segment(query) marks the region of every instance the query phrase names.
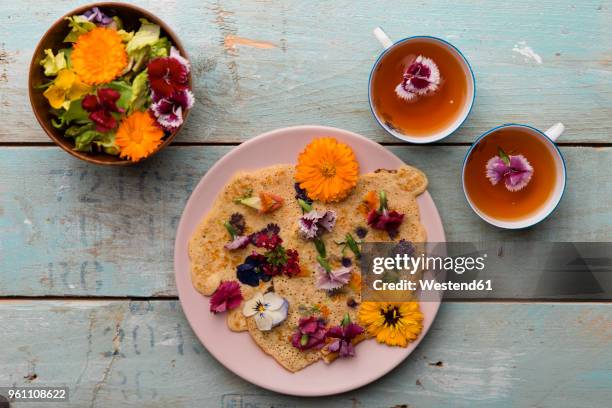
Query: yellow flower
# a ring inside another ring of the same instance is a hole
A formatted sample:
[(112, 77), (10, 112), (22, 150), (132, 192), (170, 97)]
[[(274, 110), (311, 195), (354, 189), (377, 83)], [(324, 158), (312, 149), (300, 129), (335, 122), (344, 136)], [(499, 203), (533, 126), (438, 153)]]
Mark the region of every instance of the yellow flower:
[(346, 197), (352, 190), (356, 186), (359, 174), (359, 165), (351, 148), (333, 138), (320, 138), (312, 141), (298, 157), (295, 177), (301, 188), (305, 189), (311, 199), (326, 202), (340, 201)]
[(123, 119), (118, 128), (115, 141), (120, 148), (120, 157), (128, 159), (135, 162), (145, 158), (155, 151), (162, 142), (162, 138), (165, 134), (148, 112), (144, 112), (136, 111), (129, 116)]
[(75, 73), (67, 69), (61, 69), (58, 73), (56, 78), (43, 94), (48, 100), (51, 106), (55, 109), (63, 107), (67, 109), (70, 101), (79, 99), (90, 91), (90, 87), (79, 80)]
[(70, 58), (75, 71), (84, 82), (94, 85), (107, 83), (113, 80), (124, 70), (127, 65), (128, 60), (126, 51), (120, 35), (113, 29), (97, 27), (87, 33), (80, 35), (77, 41), (74, 45)]
[(378, 342), (393, 346), (406, 347), (408, 343), (414, 341), (418, 336), (422, 329), (422, 322), (424, 317), (420, 310), (418, 302), (412, 301), (410, 302), (363, 302), (359, 311), (359, 320), (370, 336), (375, 337)]

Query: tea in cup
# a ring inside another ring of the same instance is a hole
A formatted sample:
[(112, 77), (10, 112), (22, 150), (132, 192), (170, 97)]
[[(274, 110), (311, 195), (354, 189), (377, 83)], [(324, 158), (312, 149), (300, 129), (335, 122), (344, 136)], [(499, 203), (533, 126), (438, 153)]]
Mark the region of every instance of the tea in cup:
[(490, 130), (478, 138), (468, 151), (464, 161), (462, 175), (463, 189), (469, 205), (484, 220), (495, 226), (511, 229), (526, 228), (539, 222), (552, 213), (560, 201), (565, 189), (566, 173), (564, 158), (554, 142), (564, 131), (564, 125), (559, 123), (544, 132), (527, 125), (511, 124), (503, 125)]
[(473, 105), (475, 93), (475, 81), (470, 65), (461, 52), (451, 44), (439, 38), (427, 36), (410, 37), (393, 43), (381, 29), (377, 28), (373, 32), (385, 49), (376, 62), (370, 74), (369, 89), (369, 101), (372, 112), (380, 125), (388, 132), (399, 139), (414, 143), (428, 143), (440, 140), (454, 132), (466, 119)]

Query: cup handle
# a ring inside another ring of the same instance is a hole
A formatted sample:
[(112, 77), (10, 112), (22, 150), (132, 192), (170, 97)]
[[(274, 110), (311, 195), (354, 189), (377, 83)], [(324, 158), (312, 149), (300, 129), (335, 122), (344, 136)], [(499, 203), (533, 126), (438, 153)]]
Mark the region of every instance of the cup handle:
[(373, 31), (373, 33), (376, 38), (380, 43), (384, 49), (386, 49), (390, 48), (393, 44), (393, 42), (389, 37), (383, 30), (381, 27), (376, 27)]
[(561, 136), (565, 129), (564, 125), (560, 122), (558, 122), (545, 131), (544, 133), (554, 142)]

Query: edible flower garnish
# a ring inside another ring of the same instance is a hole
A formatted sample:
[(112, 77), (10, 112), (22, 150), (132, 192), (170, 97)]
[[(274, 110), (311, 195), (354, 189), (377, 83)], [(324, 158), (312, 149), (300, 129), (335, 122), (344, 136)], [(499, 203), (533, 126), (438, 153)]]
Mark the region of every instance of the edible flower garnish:
[(300, 317), (297, 331), (293, 334), (291, 339), (292, 345), (302, 351), (310, 349), (321, 349), (325, 344), (326, 335), (327, 331), (325, 325), (325, 321), (321, 318), (316, 316)]
[(296, 192), (295, 197), (298, 202), (302, 201), (310, 205), (313, 203), (313, 200), (309, 198), (306, 192), (307, 191), (300, 187), (299, 183), (295, 182), (297, 183), (294, 183), (294, 188)]
[(96, 130), (100, 132), (107, 132), (113, 129), (117, 126), (117, 119), (111, 114), (123, 112), (123, 109), (118, 108), (116, 104), (120, 97), (120, 93), (114, 89), (110, 88), (99, 88), (97, 91), (97, 95), (87, 95), (82, 101), (82, 106), (86, 111), (90, 113), (88, 117), (95, 125)]
[(423, 315), (420, 310), (418, 302), (362, 302), (359, 312), (359, 322), (364, 325), (368, 334), (376, 338), (379, 343), (384, 343), (391, 346), (395, 346), (406, 347), (408, 343), (414, 341), (418, 336), (422, 329)]
[(68, 109), (71, 101), (76, 100), (88, 93), (90, 89), (89, 85), (82, 82), (73, 71), (66, 69), (62, 69), (57, 74), (57, 76), (51, 85), (47, 88), (43, 94), (48, 101), (52, 108), (57, 109), (63, 108)]
[(183, 113), (186, 109), (190, 109), (193, 105), (195, 100), (193, 94), (188, 90), (177, 92), (167, 97), (163, 97), (153, 92), (153, 102), (151, 106), (151, 109), (157, 119), (158, 123), (165, 129), (169, 131), (173, 131), (182, 125), (183, 121)]
[(334, 139), (328, 137), (312, 140), (300, 154), (297, 161), (295, 178), (301, 188), (305, 189), (309, 198), (315, 200), (319, 200), (323, 202), (331, 202), (343, 200), (353, 189), (356, 185), (359, 174), (359, 165), (352, 150), (349, 146)]
[(486, 165), (486, 176), (494, 186), (503, 179), (506, 189), (513, 192), (518, 191), (525, 187), (530, 181), (533, 174), (533, 168), (527, 159), (522, 155), (507, 155), (501, 147), (498, 147), (498, 156), (495, 156), (488, 161)]
[(268, 292), (264, 294), (260, 292), (256, 292), (253, 297), (245, 302), (243, 308), (243, 315), (246, 317), (254, 317), (258, 329), (262, 331), (268, 331), (281, 323), (286, 319), (289, 305), (287, 300), (273, 292)]
[(259, 285), (260, 281), (267, 282), (273, 277), (263, 272), (263, 267), (267, 261), (264, 255), (254, 253), (246, 257), (245, 262), (237, 266), (237, 277), (240, 282), (247, 285), (255, 287)]
[(90, 31), (79, 36), (70, 55), (70, 60), (74, 70), (82, 81), (89, 84), (95, 85), (107, 83), (116, 78), (124, 69), (127, 65), (128, 59), (125, 47), (119, 34), (113, 29), (100, 27), (96, 27)]
[(155, 151), (162, 142), (163, 132), (157, 125), (149, 113), (137, 111), (127, 117), (121, 122), (116, 134), (116, 143), (120, 149), (120, 157), (129, 159), (134, 162), (138, 161), (148, 156)]
[(233, 280), (231, 281), (222, 281), (212, 295), (210, 301), (210, 311), (215, 314), (227, 311), (238, 307), (243, 299), (239, 283)]
[(237, 203), (242, 204), (257, 210), (260, 214), (264, 214), (273, 212), (280, 208), (284, 204), (284, 199), (278, 195), (266, 192), (261, 192), (256, 196), (252, 195), (252, 191), (248, 196), (244, 196), (239, 198), (234, 201)]
[(311, 210), (300, 217), (298, 225), (299, 225), (299, 234), (305, 239), (313, 239), (322, 235), (326, 231), (331, 232), (335, 225), (337, 217), (336, 212), (332, 210), (328, 210), (321, 212), (315, 210)]
[(270, 223), (263, 229), (251, 235), (251, 243), (257, 247), (268, 249), (273, 249), (282, 243), (282, 239), (279, 235), (280, 231), (280, 227), (276, 224)]
[(315, 267), (317, 278), (316, 285), (318, 289), (332, 291), (340, 288), (347, 284), (351, 278), (352, 266), (342, 266), (336, 269), (332, 269), (328, 261), (319, 255), (317, 258), (318, 263)]
[(58, 72), (67, 67), (64, 51), (58, 51), (57, 55), (54, 55), (52, 49), (44, 49), (45, 57), (40, 61), (40, 65), (44, 67), (44, 74), (47, 76), (54, 76), (58, 74)]
[(230, 242), (224, 245), (224, 249), (233, 250), (245, 248), (251, 241), (251, 237), (247, 235), (243, 235), (246, 225), (243, 215), (239, 213), (235, 213), (231, 215), (230, 220), (225, 222), (224, 225), (230, 236), (231, 240)]
[(375, 229), (387, 231), (390, 238), (394, 239), (397, 235), (400, 226), (403, 221), (404, 215), (394, 210), (389, 212), (388, 206), (386, 192), (382, 189), (379, 193), (379, 200), (380, 204), (378, 209), (370, 211), (367, 218), (367, 221), (370, 226)]
[(93, 8), (85, 12), (83, 15), (87, 20), (95, 23), (102, 26), (107, 26), (113, 23), (113, 19), (105, 14), (97, 7), (93, 7)]
[(407, 68), (403, 75), (402, 81), (395, 89), (397, 96), (407, 101), (414, 101), (417, 97), (435, 92), (438, 88), (441, 81), (439, 69), (433, 60), (419, 55)]
[(364, 333), (364, 328), (356, 324), (351, 322), (348, 314), (346, 314), (343, 319), (341, 325), (330, 328), (327, 332), (327, 337), (335, 339), (326, 348), (332, 352), (338, 352), (339, 357), (351, 357), (355, 356), (354, 344), (353, 343), (357, 337)]
[(147, 69), (149, 77), (149, 81), (154, 94), (161, 98), (167, 98), (178, 92), (184, 91), (188, 89), (188, 76), (190, 67), (186, 59), (180, 56), (177, 50), (173, 47), (170, 52), (170, 57), (156, 58), (149, 62)]

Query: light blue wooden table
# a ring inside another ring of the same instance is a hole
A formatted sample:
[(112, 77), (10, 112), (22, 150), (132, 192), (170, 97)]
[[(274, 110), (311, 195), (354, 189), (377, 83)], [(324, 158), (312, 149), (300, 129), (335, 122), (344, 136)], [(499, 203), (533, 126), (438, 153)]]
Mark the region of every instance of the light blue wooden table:
[[(394, 372), (361, 390), (329, 398), (304, 400), (273, 394), (245, 382), (218, 364), (198, 342), (186, 321), (177, 298), (172, 267), (174, 233), (186, 199), (205, 171), (234, 145), (267, 130), (297, 124), (320, 124), (346, 128), (385, 144), (407, 162), (423, 169), (431, 180), (430, 191), (440, 210), (449, 240), (612, 241), (612, 188), (610, 168), (612, 161), (612, 14), (610, 1), (527, 0), (507, 1), (422, 1), (400, 2), (306, 1), (138, 1), (140, 5), (165, 19), (181, 37), (193, 61), (197, 104), (176, 144), (143, 165), (122, 169), (94, 167), (74, 159), (53, 145), (35, 121), (27, 97), (27, 71), (31, 55), (40, 36), (54, 20), (82, 2), (45, 0), (1, 1), (0, 11), (0, 385), (68, 385), (71, 390), (70, 407), (211, 407), (232, 406), (285, 407), (427, 407), (431, 406), (502, 407), (603, 407), (612, 404), (612, 311), (610, 303), (458, 302), (444, 304), (430, 333), (412, 356)], [(380, 50), (370, 31), (381, 24), (393, 38), (417, 34), (440, 36), (456, 44), (470, 60), (478, 80), (475, 108), (462, 128), (441, 144), (425, 147), (400, 144), (382, 132), (369, 113), (366, 88), (369, 70)], [(460, 191), (459, 167), (471, 140), (499, 123), (520, 122), (542, 128), (561, 120), (568, 126), (560, 147), (567, 159), (570, 186), (556, 214), (533, 229), (513, 232), (501, 231), (482, 223), (469, 209)]]

